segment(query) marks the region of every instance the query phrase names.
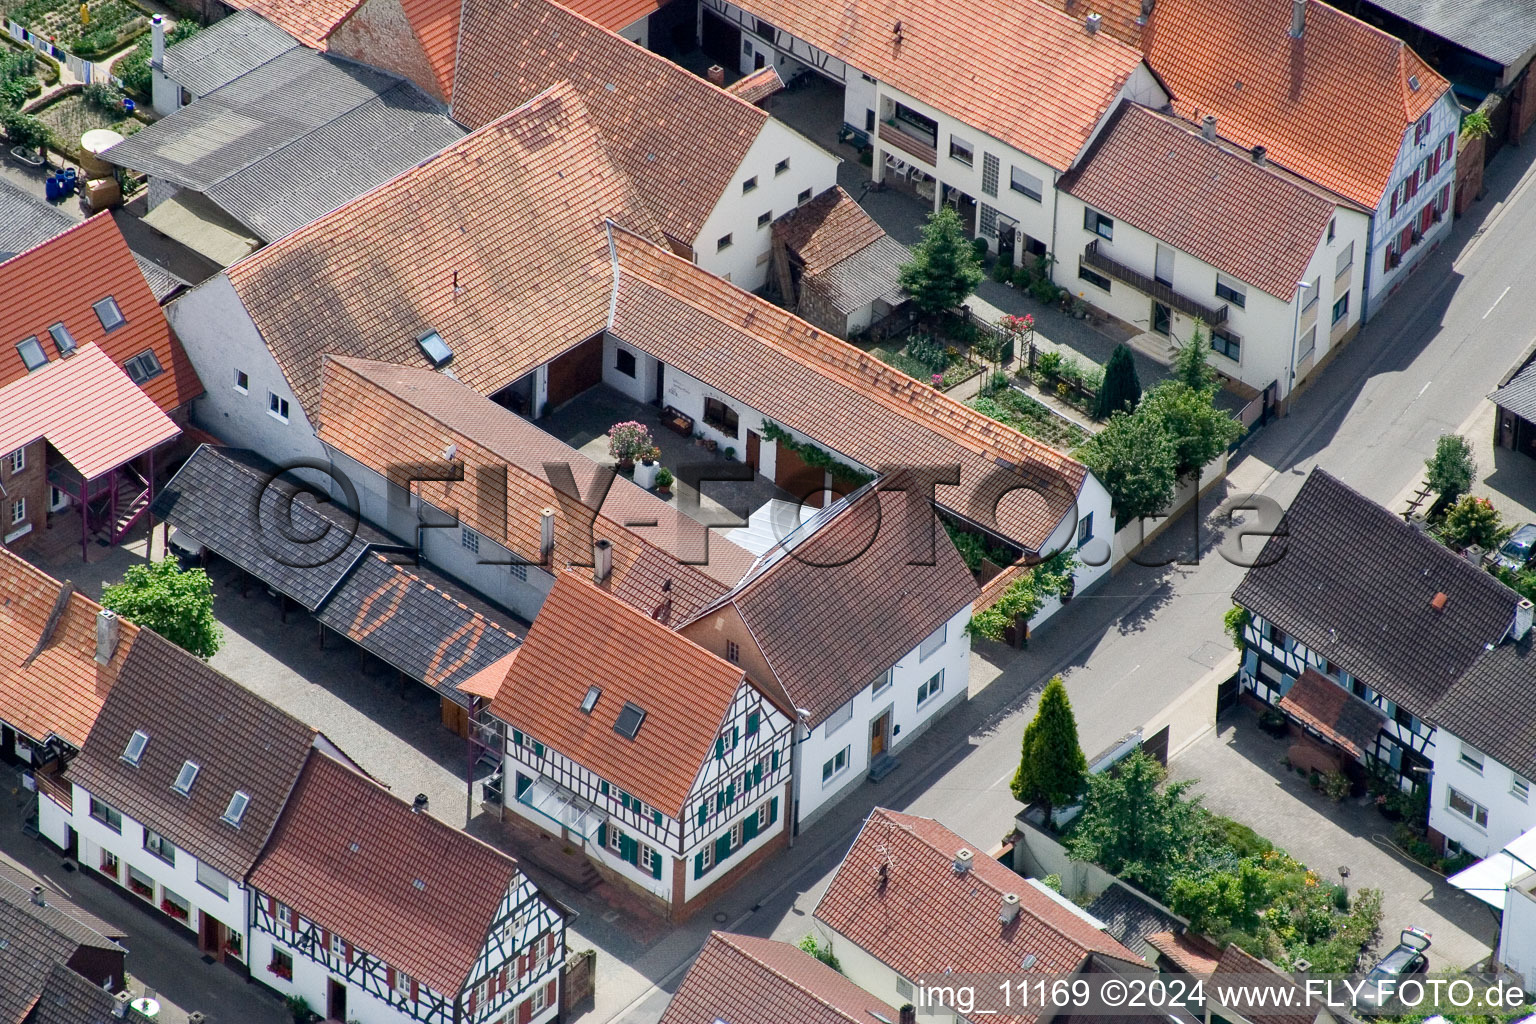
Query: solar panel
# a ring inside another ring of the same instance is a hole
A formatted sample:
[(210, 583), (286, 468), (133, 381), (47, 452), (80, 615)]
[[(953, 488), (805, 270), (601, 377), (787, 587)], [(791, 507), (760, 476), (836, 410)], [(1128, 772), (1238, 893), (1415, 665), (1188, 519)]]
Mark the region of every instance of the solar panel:
[(626, 701), (614, 726), (615, 731), (626, 738), (634, 739), (646, 715), (646, 711), (633, 703)]

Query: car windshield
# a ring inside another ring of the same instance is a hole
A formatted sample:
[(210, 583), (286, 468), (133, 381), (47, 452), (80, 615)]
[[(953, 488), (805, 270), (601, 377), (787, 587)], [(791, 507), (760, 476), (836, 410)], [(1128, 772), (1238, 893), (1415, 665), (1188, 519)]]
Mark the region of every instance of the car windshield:
[(1369, 977), (1373, 979), (1395, 975), (1405, 970), (1417, 954), (1415, 950), (1400, 945), (1389, 952), (1371, 973)]
[(1536, 539), (1536, 535), (1528, 534), (1524, 536), (1515, 536), (1506, 541), (1501, 550), (1505, 555), (1524, 556), (1529, 554), (1533, 543)]

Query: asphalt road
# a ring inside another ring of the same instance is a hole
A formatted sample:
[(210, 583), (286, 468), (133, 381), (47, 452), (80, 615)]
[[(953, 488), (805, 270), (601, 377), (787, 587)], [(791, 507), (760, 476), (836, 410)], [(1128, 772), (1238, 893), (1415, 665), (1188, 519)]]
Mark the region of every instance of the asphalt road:
[[(1201, 556), (1195, 564), (1127, 568), (1091, 594), (1083, 595), (1021, 654), (995, 647), (980, 647), (973, 658), (972, 700), (923, 737), (923, 754), (908, 753), (905, 769), (878, 787), (865, 787), (840, 813), (803, 837), (775, 875), (747, 880), (713, 918), (680, 931), (650, 951), (639, 968), (660, 984), (616, 1015), (589, 1018), (645, 1022), (657, 1020), (690, 957), (684, 952), (710, 925), (795, 941), (809, 931), (811, 911), (862, 820), (863, 809), (875, 803), (938, 819), (982, 848), (992, 848), (1010, 827), (1018, 806), (1007, 791), (1035, 695), (1051, 674), (1063, 673), (1078, 717), (1084, 749), (1097, 752), (1149, 720), (1210, 669), (1210, 651), (1229, 648), (1220, 619), (1244, 570), (1214, 552), (1223, 527), (1217, 508), (1226, 495), (1256, 491), (1286, 506), (1312, 468), (1323, 467), (1379, 503), (1392, 504), (1413, 484), (1440, 433), (1454, 432), (1476, 417), (1499, 378), (1536, 336), (1536, 211), (1530, 172), (1535, 148), (1505, 150), (1489, 170), (1486, 195), (1455, 227), (1451, 237), (1299, 398), (1289, 417), (1269, 426), (1244, 447), (1225, 484), (1202, 503)], [(1154, 546), (1171, 557), (1194, 548), (1191, 520)]]

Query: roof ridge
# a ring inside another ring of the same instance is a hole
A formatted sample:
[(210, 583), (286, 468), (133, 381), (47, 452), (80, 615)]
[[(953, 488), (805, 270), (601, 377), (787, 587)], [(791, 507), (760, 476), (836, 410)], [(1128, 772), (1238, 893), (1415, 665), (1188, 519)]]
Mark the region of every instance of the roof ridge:
[(56, 234), (12, 255), (0, 263), (0, 271), (16, 261), (75, 232), (84, 230), (105, 218), (115, 228), (115, 223), (109, 211), (104, 210), (74, 224)]
[[(814, 989), (810, 988), (780, 969), (758, 957), (732, 940), (737, 937), (730, 933), (717, 931), (724, 943), (746, 959), (850, 1022), (859, 1022), (860, 1018), (841, 1007)], [(801, 951), (797, 952), (819, 965), (820, 961)], [(851, 984), (855, 984), (837, 972), (833, 972), (841, 980)], [(790, 944), (774, 939), (765, 939), (761, 941), (777, 942), (787, 946)], [(833, 968), (823, 965), (828, 972)]]
[(644, 623), (643, 629), (654, 629), (677, 638), (708, 657), (731, 673), (745, 680), (746, 674), (744, 667), (731, 662), (709, 650), (678, 631), (662, 623), (626, 602), (619, 599), (585, 578), (579, 573), (568, 567), (556, 576), (557, 581), (568, 579), (574, 583), (589, 589), (621, 610), (619, 617), (627, 614), (638, 622)]

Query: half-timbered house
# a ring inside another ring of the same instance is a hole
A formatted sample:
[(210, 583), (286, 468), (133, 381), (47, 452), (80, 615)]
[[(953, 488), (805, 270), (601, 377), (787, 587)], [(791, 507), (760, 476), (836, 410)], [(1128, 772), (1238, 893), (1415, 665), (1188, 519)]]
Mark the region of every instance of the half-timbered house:
[(309, 756), (292, 798), (250, 879), (252, 903), (251, 974), (285, 995), (300, 997), (330, 1018), (369, 1024), (536, 1024), (553, 1019), (558, 1010), (558, 969), (565, 956), (563, 916), (509, 857), (392, 795), (387, 789), (318, 750)]
[(507, 661), (487, 715), (506, 724), (504, 810), (584, 849), (599, 872), (657, 900), (677, 919), (687, 915), (702, 894), (736, 877), (785, 841), (791, 765), (789, 718), (751, 681), (740, 664), (713, 654), (571, 572), (558, 577), (523, 645)]

